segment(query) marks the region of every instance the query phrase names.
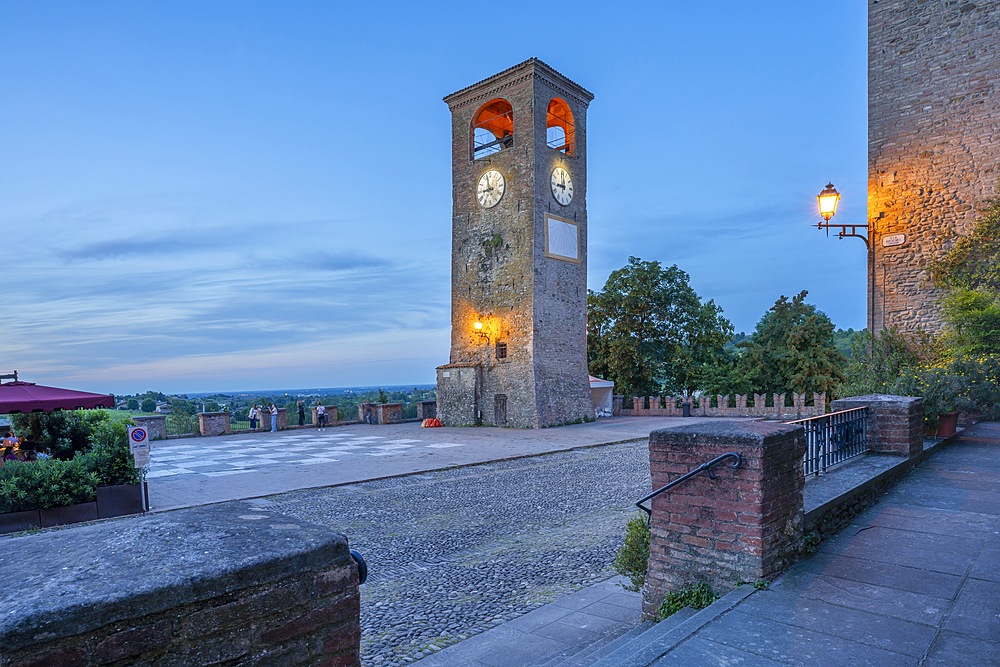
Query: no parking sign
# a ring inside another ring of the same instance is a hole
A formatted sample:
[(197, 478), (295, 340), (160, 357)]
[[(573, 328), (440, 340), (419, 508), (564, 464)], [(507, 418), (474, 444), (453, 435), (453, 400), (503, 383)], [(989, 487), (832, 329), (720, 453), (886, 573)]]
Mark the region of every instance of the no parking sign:
[(143, 427), (128, 427), (129, 446), (134, 458), (134, 464), (136, 468), (141, 468), (148, 467), (150, 463), (150, 449), (148, 431)]

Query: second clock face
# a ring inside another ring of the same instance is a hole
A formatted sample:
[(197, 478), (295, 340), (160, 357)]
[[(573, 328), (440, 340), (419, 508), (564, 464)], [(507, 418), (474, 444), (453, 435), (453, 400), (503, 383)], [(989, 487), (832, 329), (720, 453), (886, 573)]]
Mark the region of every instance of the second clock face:
[(489, 170), (483, 174), (479, 181), (477, 188), (477, 198), (480, 204), (485, 208), (490, 208), (497, 204), (503, 196), (505, 189), (505, 180), (502, 174), (496, 170)]
[(564, 206), (568, 205), (573, 199), (573, 185), (569, 174), (563, 167), (556, 167), (553, 171), (551, 177), (551, 189), (554, 197), (558, 203)]

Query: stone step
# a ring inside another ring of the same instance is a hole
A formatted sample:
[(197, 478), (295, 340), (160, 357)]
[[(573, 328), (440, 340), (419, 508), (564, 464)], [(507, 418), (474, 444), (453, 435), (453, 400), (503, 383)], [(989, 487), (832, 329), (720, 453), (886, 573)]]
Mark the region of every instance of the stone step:
[(728, 612), (754, 592), (753, 585), (745, 584), (730, 592), (709, 606), (675, 622), (669, 622), (681, 612), (664, 621), (657, 624), (607, 653), (601, 655), (593, 660), (574, 667), (648, 667), (678, 644), (691, 636), (707, 624)]

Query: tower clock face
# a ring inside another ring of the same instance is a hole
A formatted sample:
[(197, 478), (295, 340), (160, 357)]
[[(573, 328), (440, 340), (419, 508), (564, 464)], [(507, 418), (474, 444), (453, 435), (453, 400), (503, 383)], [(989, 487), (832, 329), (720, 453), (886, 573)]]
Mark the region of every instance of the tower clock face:
[(569, 174), (563, 167), (556, 167), (553, 171), (551, 177), (551, 189), (554, 197), (558, 203), (564, 206), (568, 205), (573, 199), (573, 185)]
[(489, 170), (483, 174), (479, 181), (477, 188), (477, 198), (480, 204), (485, 208), (490, 208), (496, 205), (502, 197), (505, 191), (505, 180), (502, 174), (496, 170)]

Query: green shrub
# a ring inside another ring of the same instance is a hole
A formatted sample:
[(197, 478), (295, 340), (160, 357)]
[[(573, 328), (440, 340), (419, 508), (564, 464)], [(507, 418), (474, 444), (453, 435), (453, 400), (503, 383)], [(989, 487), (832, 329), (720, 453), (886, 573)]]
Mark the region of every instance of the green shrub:
[[(127, 441), (127, 429), (130, 422), (112, 418), (104, 411), (92, 411), (94, 414), (53, 413), (73, 416), (62, 419), (45, 421), (47, 432), (51, 434), (62, 433), (63, 443), (70, 443), (74, 440), (68, 433), (84, 428), (89, 448), (85, 453), (78, 450), (70, 461), (56, 458), (27, 462), (9, 461), (0, 468), (0, 512), (15, 512), (40, 508), (44, 509), (95, 501), (97, 486), (138, 483), (139, 479)], [(70, 451), (72, 447), (66, 446), (63, 451)]]
[(38, 508), (45, 509), (95, 501), (99, 478), (78, 460), (70, 461), (50, 460), (34, 462), (7, 462), (0, 470), (0, 510), (7, 512), (25, 511)]
[(632, 585), (624, 586), (625, 590), (638, 591), (643, 587), (646, 574), (650, 552), (650, 528), (644, 516), (636, 515), (627, 522), (624, 543), (616, 555), (613, 566), (618, 573), (630, 579)]
[(691, 607), (698, 610), (703, 609), (719, 598), (707, 584), (702, 582), (690, 587), (685, 587), (669, 593), (663, 601), (657, 611), (657, 619), (662, 620), (686, 607)]

